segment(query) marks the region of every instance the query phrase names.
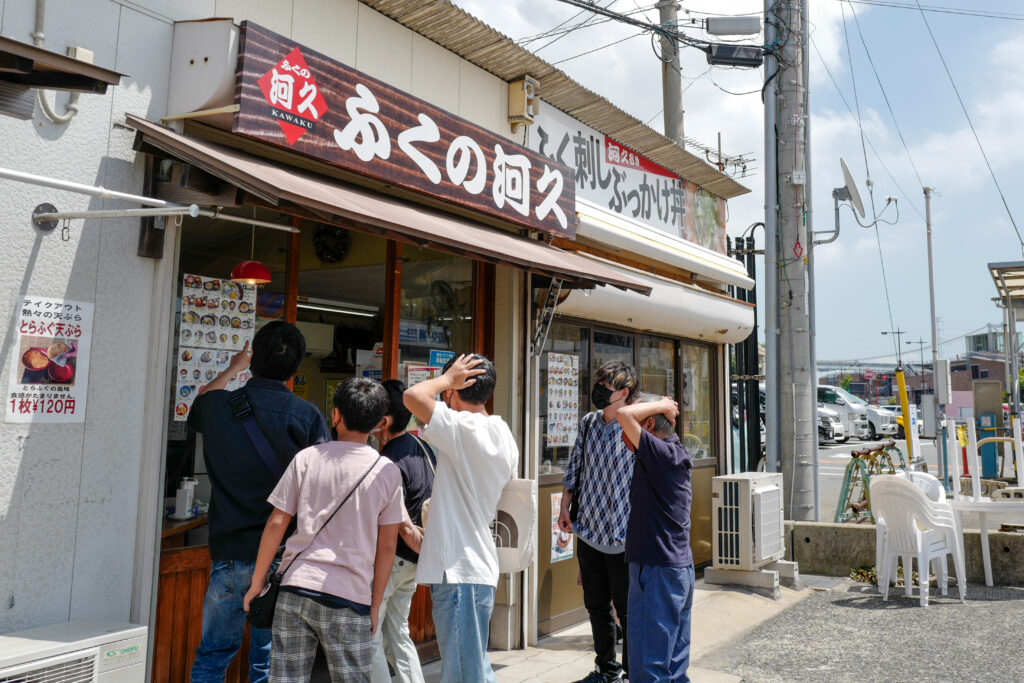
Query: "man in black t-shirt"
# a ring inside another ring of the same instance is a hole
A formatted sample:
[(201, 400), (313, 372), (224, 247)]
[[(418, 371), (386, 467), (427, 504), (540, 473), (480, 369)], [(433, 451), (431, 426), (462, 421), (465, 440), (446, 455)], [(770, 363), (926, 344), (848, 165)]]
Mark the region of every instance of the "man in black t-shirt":
[[(416, 588), (416, 564), (418, 560), (419, 534), (403, 528), (400, 533), (394, 564), (385, 590), (378, 621), (378, 630), (373, 639), (373, 663), (371, 669), (371, 683), (390, 683), (389, 664), (396, 674), (394, 680), (400, 683), (420, 683), (424, 680), (416, 648), (411, 639), (408, 621), (412, 598)], [(436, 461), (433, 452), (425, 442), (406, 430), (412, 415), (402, 402), (406, 386), (398, 380), (387, 380), (382, 383), (389, 396), (389, 408), (385, 418), (387, 425), (378, 435), (382, 445), (381, 453), (397, 465), (402, 475), (405, 507), (413, 524), (422, 527), (421, 513), (423, 502), (431, 497)]]
[[(212, 562), (210, 581), (204, 600), (201, 643), (197, 649), (191, 676), (192, 683), (223, 683), (228, 666), (241, 645), (245, 623), (242, 599), (249, 587), (262, 532), (273, 507), (266, 501), (279, 479), (259, 454), (243, 423), (237, 419), (229, 402), (230, 392), (224, 390), (230, 380), (248, 367), (254, 375), (243, 388), (261, 432), (284, 470), (299, 450), (331, 440), (326, 422), (317, 407), (295, 396), (284, 383), (294, 375), (305, 354), (305, 340), (297, 327), (281, 320), (265, 324), (254, 336), (251, 354), (248, 345), (232, 359), (227, 369), (202, 389), (189, 412), (188, 425), (203, 435), (203, 455), (212, 486), (209, 514), (209, 545)], [(264, 683), (268, 678), (271, 629), (250, 629), (249, 682)]]

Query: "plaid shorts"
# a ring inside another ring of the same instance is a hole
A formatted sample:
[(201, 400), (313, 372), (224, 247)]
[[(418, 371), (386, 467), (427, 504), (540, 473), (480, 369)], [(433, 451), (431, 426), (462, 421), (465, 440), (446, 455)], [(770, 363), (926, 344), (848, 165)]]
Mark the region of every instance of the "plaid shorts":
[(309, 680), (312, 670), (318, 641), (324, 650), (333, 683), (353, 681), (369, 682), (372, 657), (371, 624), (369, 616), (361, 616), (351, 609), (325, 606), (310, 598), (282, 590), (279, 594), (274, 614), (269, 683), (290, 683)]

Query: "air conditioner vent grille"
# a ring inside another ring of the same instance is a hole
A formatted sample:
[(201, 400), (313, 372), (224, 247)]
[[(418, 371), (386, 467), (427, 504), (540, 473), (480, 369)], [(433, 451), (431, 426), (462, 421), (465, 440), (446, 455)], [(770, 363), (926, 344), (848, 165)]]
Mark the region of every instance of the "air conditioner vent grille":
[(37, 661), (32, 669), (22, 669), (16, 673), (9, 670), (9, 673), (0, 672), (0, 683), (93, 683), (96, 679), (96, 657), (94, 653), (87, 656), (79, 656), (61, 661), (47, 660)]
[(718, 565), (725, 566), (739, 566), (741, 558), (739, 482), (727, 481), (723, 485), (721, 504), (718, 508)]

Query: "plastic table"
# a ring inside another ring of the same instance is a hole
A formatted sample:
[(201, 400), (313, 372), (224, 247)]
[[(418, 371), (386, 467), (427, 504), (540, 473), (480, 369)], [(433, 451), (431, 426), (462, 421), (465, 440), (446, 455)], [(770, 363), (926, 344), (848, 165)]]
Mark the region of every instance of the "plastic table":
[(976, 512), (979, 518), (980, 534), (985, 581), (987, 586), (993, 586), (990, 551), (987, 524), (987, 513), (994, 512), (1005, 512), (1024, 513), (1024, 501), (994, 501), (986, 496), (975, 499), (971, 497), (960, 497), (948, 501), (957, 515), (959, 528), (963, 530), (962, 514), (966, 512)]

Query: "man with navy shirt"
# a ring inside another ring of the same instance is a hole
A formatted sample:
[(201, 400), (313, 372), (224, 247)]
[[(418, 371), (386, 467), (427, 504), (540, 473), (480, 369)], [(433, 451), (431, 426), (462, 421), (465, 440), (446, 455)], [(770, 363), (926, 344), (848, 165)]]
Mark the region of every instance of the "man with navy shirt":
[(636, 454), (630, 491), (630, 514), (626, 531), (625, 558), (629, 565), (628, 632), (631, 683), (689, 682), (690, 624), (694, 579), (693, 559), (689, 543), (692, 457), (682, 445), (673, 427), (679, 412), (678, 403), (669, 397), (641, 394), (637, 403), (620, 408), (616, 416), (627, 444)]

